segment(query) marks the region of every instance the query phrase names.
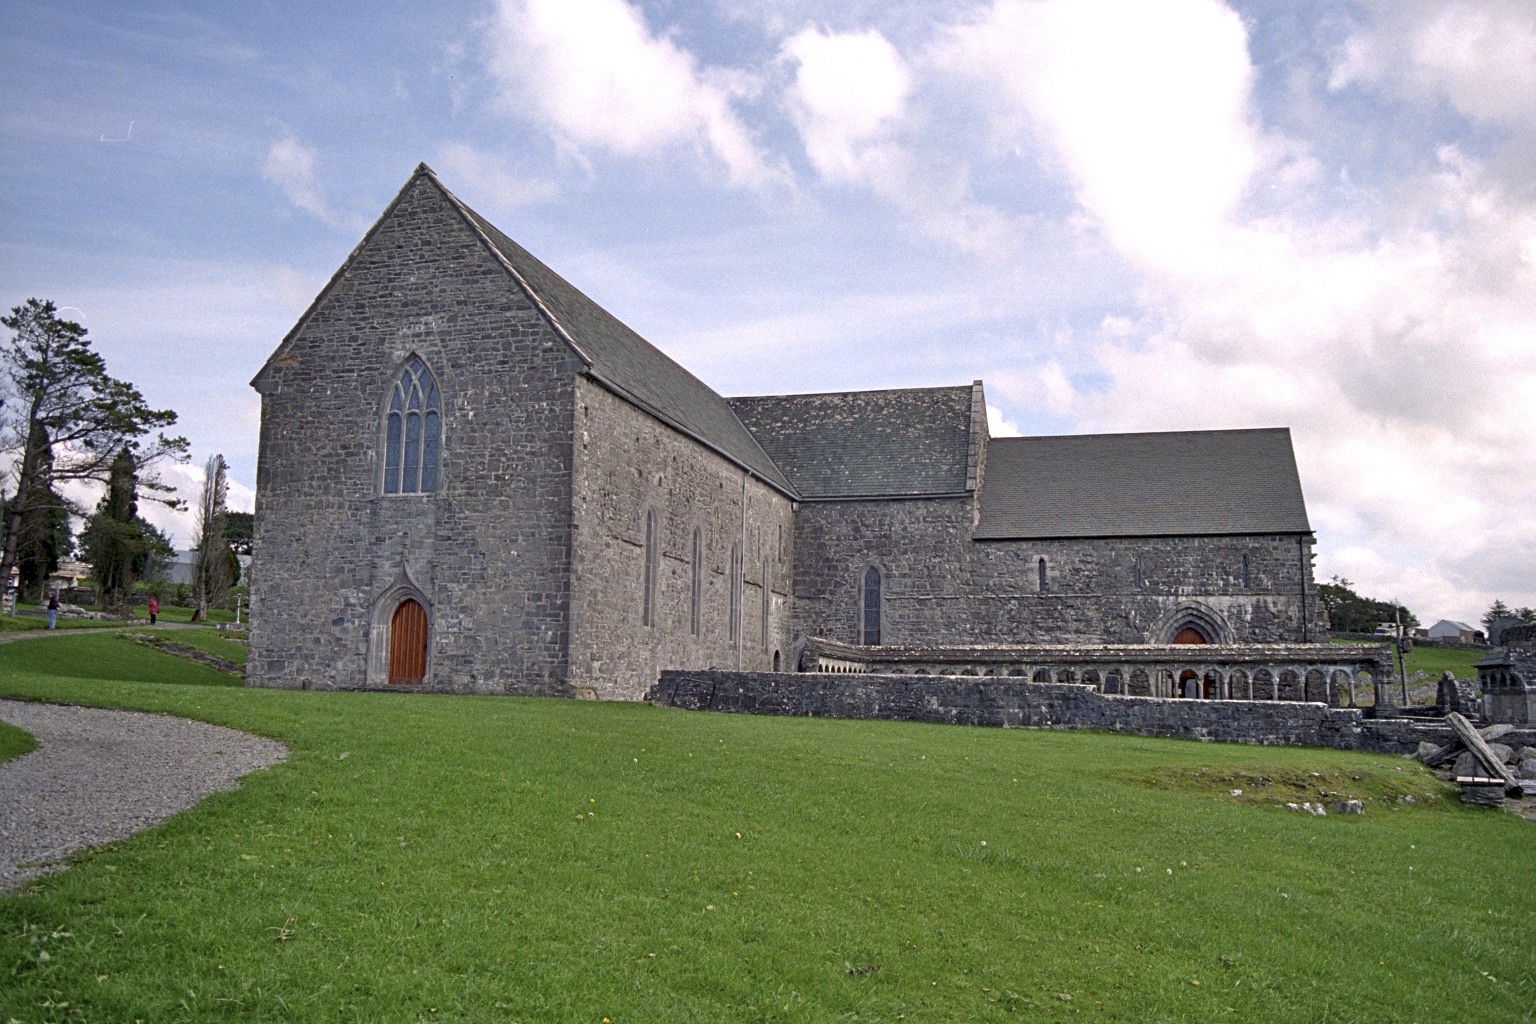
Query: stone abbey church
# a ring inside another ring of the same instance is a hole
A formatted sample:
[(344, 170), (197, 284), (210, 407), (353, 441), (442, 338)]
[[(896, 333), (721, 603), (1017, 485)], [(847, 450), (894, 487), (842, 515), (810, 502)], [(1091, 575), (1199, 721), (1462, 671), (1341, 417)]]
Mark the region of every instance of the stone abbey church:
[(981, 382), (919, 389), (722, 398), (455, 198), (423, 164), (253, 379), (262, 399), (249, 681), (273, 687), (641, 698), (665, 668), (779, 671), (852, 665), (878, 652), (942, 662), (946, 652), (1018, 646), (1081, 650), (1200, 643), (1266, 650), (1327, 640), (1312, 574), (1312, 538), (1287, 430), (1273, 429), (991, 439)]

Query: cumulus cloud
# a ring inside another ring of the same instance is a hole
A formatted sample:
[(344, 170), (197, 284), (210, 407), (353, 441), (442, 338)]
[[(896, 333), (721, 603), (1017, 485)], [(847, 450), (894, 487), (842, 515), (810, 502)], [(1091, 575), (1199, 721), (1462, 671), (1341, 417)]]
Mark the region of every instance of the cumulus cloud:
[(864, 186), (902, 211), (921, 231), (952, 249), (1000, 258), (1008, 253), (1008, 216), (972, 198), (966, 170), (940, 148), (924, 146), (919, 140), (933, 125), (909, 108), (909, 98), (916, 87), (914, 73), (895, 46), (876, 29), (834, 33), (810, 25), (782, 43), (781, 58), (794, 72), (784, 96), (811, 167), (827, 184)]
[(1435, 0), (1373, 0), (1368, 5), (1372, 16), (1349, 36), (1329, 79), (1330, 88), (1340, 89), (1357, 84), (1384, 88), (1412, 97), (1442, 97), (1463, 115), (1480, 121), (1531, 127), (1536, 121), (1536, 7), (1526, 0), (1460, 0), (1452, 5)]
[(863, 183), (885, 180), (902, 158), (892, 145), (892, 130), (901, 120), (911, 84), (908, 69), (893, 45), (875, 29), (850, 33), (827, 33), (810, 26), (783, 43), (782, 52), (796, 67), (788, 97), (810, 161), (816, 170), (829, 181)]
[(1016, 147), (1025, 139), (1038, 140), (1075, 186), (1077, 199), (1121, 250), (1171, 267), (1208, 258), (1217, 243), (1211, 233), (1237, 205), (1264, 150), (1246, 105), (1253, 78), (1241, 19), (1217, 0), (1179, 0), (1153, 5), (1130, 0), (998, 0), (975, 18), (952, 28), (933, 48), (933, 62), (948, 74), (975, 84), (995, 145)]
[(574, 154), (601, 149), (625, 156), (644, 156), (688, 146), (716, 162), (735, 185), (762, 186), (782, 179), (783, 172), (765, 158), (733, 104), (756, 91), (755, 78), (736, 70), (702, 68), (693, 55), (668, 37), (653, 32), (638, 9), (624, 0), (499, 0), (486, 37), (489, 70), (501, 88), (505, 109), (533, 118)]

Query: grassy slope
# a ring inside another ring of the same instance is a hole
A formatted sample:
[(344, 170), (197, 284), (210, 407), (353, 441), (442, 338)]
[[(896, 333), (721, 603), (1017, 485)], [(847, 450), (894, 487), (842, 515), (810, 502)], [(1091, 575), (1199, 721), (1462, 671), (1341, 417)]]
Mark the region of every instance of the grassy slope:
[[(179, 646), (194, 648), (235, 665), (244, 666), (247, 660), (248, 649), (246, 644), (232, 639), (229, 633), (213, 628), (166, 631), (161, 634), (163, 639)], [(244, 634), (237, 634), (243, 640)]]
[(1326, 751), (1201, 745), (1112, 736), (690, 714), (642, 706), (510, 699), (257, 691), (223, 686), (226, 677), (110, 637), (73, 637), (0, 647), (0, 693), (172, 711), (277, 737), (290, 744), (291, 759), (187, 814), (0, 903), (0, 1019), (653, 1021), (992, 1020), (1521, 1020), (1535, 1004), (1536, 830), (1511, 816), (1467, 810), (1446, 799), (1409, 807), (1378, 800), (1364, 817), (1311, 818), (1227, 795), (1236, 773), (1306, 780), (1317, 770), (1369, 797), (1436, 793), (1439, 784), (1403, 760)]

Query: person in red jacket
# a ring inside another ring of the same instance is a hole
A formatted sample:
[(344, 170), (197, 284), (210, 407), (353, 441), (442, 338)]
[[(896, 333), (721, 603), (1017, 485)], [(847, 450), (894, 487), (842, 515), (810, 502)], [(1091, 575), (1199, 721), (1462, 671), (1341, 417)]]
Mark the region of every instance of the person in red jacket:
[(158, 601), (154, 596), (150, 596), (148, 603), (149, 622), (152, 625), (156, 624), (158, 611)]

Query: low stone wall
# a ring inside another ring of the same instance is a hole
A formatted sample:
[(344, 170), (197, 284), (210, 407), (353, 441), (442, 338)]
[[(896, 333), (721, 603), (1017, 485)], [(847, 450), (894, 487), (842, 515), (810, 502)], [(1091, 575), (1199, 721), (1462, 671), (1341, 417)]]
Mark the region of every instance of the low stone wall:
[(664, 671), (645, 700), (682, 709), (795, 716), (899, 720), (978, 726), (1100, 730), (1155, 737), (1271, 745), (1308, 745), (1386, 753), (1415, 753), (1420, 742), (1448, 743), (1452, 730), (1438, 722), (1366, 718), (1360, 709), (1331, 708), (1321, 703), (1173, 699), (1099, 694), (1087, 684), (1029, 682), (1004, 678), (980, 679), (867, 674), (739, 673), (718, 670)]

